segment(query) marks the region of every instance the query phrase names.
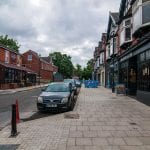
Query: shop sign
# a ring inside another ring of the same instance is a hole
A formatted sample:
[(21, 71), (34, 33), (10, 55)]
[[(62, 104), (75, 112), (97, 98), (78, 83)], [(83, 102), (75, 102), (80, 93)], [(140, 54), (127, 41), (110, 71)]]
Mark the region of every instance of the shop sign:
[(146, 60), (150, 59), (150, 50), (147, 50), (146, 53)]
[(126, 60), (132, 57), (133, 55), (133, 53), (129, 53), (129, 54), (120, 59), (121, 62)]
[(140, 56), (140, 61), (145, 61), (145, 52), (143, 53), (141, 53)]

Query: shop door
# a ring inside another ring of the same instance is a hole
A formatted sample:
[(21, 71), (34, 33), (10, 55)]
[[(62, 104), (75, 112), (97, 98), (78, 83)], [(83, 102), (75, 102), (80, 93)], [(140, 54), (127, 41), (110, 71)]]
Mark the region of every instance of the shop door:
[(128, 70), (129, 68), (128, 73), (128, 89), (129, 87), (128, 91), (130, 95), (136, 95), (137, 87), (137, 57), (136, 56), (130, 59), (129, 60), (129, 66)]

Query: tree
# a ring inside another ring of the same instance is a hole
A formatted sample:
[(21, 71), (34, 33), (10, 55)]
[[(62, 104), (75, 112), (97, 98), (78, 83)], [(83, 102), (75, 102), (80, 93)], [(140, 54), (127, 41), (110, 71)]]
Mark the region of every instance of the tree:
[(11, 49), (12, 50), (16, 52), (20, 52), (19, 51), (20, 46), (17, 41), (11, 38), (8, 38), (8, 35), (2, 36), (4, 35), (0, 36), (0, 45), (4, 46)]
[(58, 72), (60, 72), (64, 77), (65, 78), (71, 78), (73, 74), (73, 67), (74, 69), (71, 59), (71, 57), (65, 54), (61, 54), (60, 52), (55, 52), (50, 54), (49, 54), (53, 61), (54, 65), (56, 65), (58, 68)]
[(82, 78), (87, 79), (85, 80), (91, 79), (92, 75), (93, 65), (93, 59), (90, 59), (87, 63), (86, 67), (83, 69), (82, 74)]
[(76, 63), (76, 67), (74, 69), (74, 76), (76, 76), (80, 78), (82, 77), (82, 70), (83, 72), (81, 65), (77, 64)]

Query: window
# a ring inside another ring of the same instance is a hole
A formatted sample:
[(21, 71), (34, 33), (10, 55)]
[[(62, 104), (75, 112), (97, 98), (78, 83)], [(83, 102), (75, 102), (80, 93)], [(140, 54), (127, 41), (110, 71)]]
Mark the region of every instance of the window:
[(138, 1), (137, 1), (134, 3), (132, 12), (133, 16), (133, 32), (134, 32), (140, 28), (141, 26), (146, 25), (150, 23), (150, 14), (149, 16), (150, 12), (150, 2), (147, 0), (143, 0), (138, 3)]
[(128, 19), (124, 21), (124, 25), (125, 35), (125, 41), (127, 41), (131, 40), (131, 19)]
[(142, 6), (142, 24), (150, 23), (150, 3), (148, 4), (146, 4)]
[(28, 55), (28, 61), (32, 61), (32, 55)]
[(141, 62), (145, 60), (145, 53), (141, 53), (140, 56), (140, 60)]
[(128, 42), (132, 40), (132, 35), (131, 22), (131, 18), (124, 20), (122, 27), (122, 30), (120, 34), (120, 45), (121, 45), (126, 42)]
[(107, 45), (106, 48), (106, 58), (108, 59), (110, 56), (110, 45)]
[(125, 28), (125, 41), (127, 41), (131, 40), (131, 28)]
[(141, 24), (141, 19), (140, 21), (141, 16), (141, 12), (140, 14), (141, 9), (139, 8), (134, 12), (133, 17), (133, 32), (137, 30), (135, 29), (138, 29), (139, 28)]
[(9, 63), (9, 51), (6, 50), (5, 53), (5, 63)]
[(150, 50), (147, 50), (146, 53), (146, 60), (150, 59)]
[(142, 0), (142, 3), (148, 2), (150, 0)]
[(145, 62), (141, 64), (139, 64), (139, 68), (138, 81), (138, 89), (144, 91), (150, 91), (150, 62)]

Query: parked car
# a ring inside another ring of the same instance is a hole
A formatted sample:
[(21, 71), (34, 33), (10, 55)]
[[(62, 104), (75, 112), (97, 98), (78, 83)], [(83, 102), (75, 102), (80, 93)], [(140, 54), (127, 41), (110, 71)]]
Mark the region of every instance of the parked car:
[(37, 101), (37, 109), (40, 111), (57, 110), (63, 110), (61, 109), (68, 110), (72, 110), (74, 106), (74, 93), (72, 89), (72, 85), (67, 83), (61, 82), (54, 82), (50, 84), (49, 84), (47, 88), (44, 90), (42, 92), (38, 98)]
[(76, 86), (77, 88), (81, 88), (82, 84), (80, 80), (76, 79), (75, 78)]
[(75, 96), (76, 95), (78, 94), (77, 89), (76, 83), (75, 79), (64, 79), (64, 83), (71, 83), (72, 84), (72, 88), (74, 92)]

